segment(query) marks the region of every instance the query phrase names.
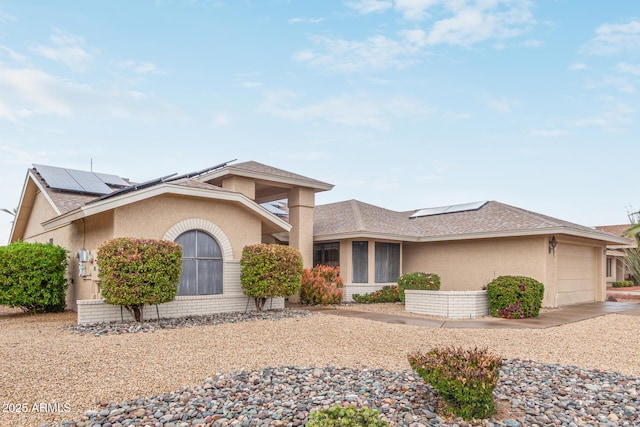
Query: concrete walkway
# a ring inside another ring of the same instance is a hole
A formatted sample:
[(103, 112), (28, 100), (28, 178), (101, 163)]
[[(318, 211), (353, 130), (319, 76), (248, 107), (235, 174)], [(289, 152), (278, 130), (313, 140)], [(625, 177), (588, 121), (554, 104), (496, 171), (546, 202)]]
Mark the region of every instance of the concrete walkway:
[(542, 314), (538, 318), (518, 319), (465, 320), (438, 320), (405, 316), (337, 309), (332, 307), (318, 306), (295, 306), (297, 308), (321, 312), (326, 314), (344, 317), (358, 318), (395, 324), (415, 325), (436, 328), (483, 328), (487, 329), (508, 328), (540, 329), (549, 328), (613, 313), (640, 316), (640, 303), (604, 302), (592, 302), (562, 307)]

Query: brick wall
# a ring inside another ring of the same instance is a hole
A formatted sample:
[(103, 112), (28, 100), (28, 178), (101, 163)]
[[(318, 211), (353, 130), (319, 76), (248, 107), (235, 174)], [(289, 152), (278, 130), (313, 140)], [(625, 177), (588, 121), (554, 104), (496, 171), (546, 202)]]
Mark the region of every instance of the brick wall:
[[(205, 315), (213, 313), (255, 311), (254, 299), (241, 295), (217, 295), (195, 296), (177, 296), (174, 301), (158, 305), (159, 314), (161, 318), (173, 318), (191, 315)], [(101, 300), (77, 300), (78, 318), (78, 324), (86, 323), (120, 321), (122, 316), (126, 320), (134, 320), (127, 309), (119, 306), (107, 304)], [(274, 298), (266, 302), (265, 309), (284, 309), (284, 298)], [(144, 306), (144, 319), (153, 319), (157, 318), (156, 306)]]
[(481, 317), (489, 314), (489, 304), (487, 294), (485, 290), (475, 291), (434, 291), (412, 290), (405, 290), (405, 310), (409, 312), (459, 319)]

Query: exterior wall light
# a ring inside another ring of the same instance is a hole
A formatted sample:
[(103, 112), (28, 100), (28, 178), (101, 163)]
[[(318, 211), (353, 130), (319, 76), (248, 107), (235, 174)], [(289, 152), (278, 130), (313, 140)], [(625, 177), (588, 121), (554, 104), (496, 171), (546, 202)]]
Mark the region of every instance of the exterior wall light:
[(549, 241), (549, 253), (551, 253), (553, 252), (555, 256), (555, 249), (557, 245), (557, 241), (554, 235)]

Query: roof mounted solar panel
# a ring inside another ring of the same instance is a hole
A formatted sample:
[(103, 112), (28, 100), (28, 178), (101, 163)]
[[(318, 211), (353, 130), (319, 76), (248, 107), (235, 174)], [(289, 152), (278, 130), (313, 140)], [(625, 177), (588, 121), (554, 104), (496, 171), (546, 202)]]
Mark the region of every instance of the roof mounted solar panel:
[(101, 195), (112, 193), (112, 189), (105, 184), (101, 179), (92, 172), (69, 169), (66, 169), (70, 176), (83, 188), (86, 193)]
[(50, 188), (78, 192), (84, 192), (84, 188), (68, 173), (66, 169), (57, 167), (33, 164), (34, 167)]
[(483, 207), (489, 201), (477, 201), (479, 202), (474, 202), (462, 204), (431, 208), (420, 209), (410, 216), (410, 218), (415, 218), (438, 215), (443, 214), (460, 212), (473, 211), (477, 210)]
[(124, 187), (131, 185), (122, 178), (116, 175), (111, 174), (107, 174), (94, 172), (94, 173), (100, 180), (106, 184), (111, 186)]

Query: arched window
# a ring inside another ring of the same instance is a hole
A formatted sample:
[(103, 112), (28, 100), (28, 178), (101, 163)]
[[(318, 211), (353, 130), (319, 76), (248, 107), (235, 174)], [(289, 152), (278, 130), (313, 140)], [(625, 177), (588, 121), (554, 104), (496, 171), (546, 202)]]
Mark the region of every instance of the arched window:
[(215, 239), (205, 232), (200, 230), (190, 230), (178, 236), (174, 242), (181, 244), (183, 253), (182, 262), (182, 274), (177, 295), (201, 295), (222, 294), (223, 264), (223, 259), (221, 250), (219, 244)]

